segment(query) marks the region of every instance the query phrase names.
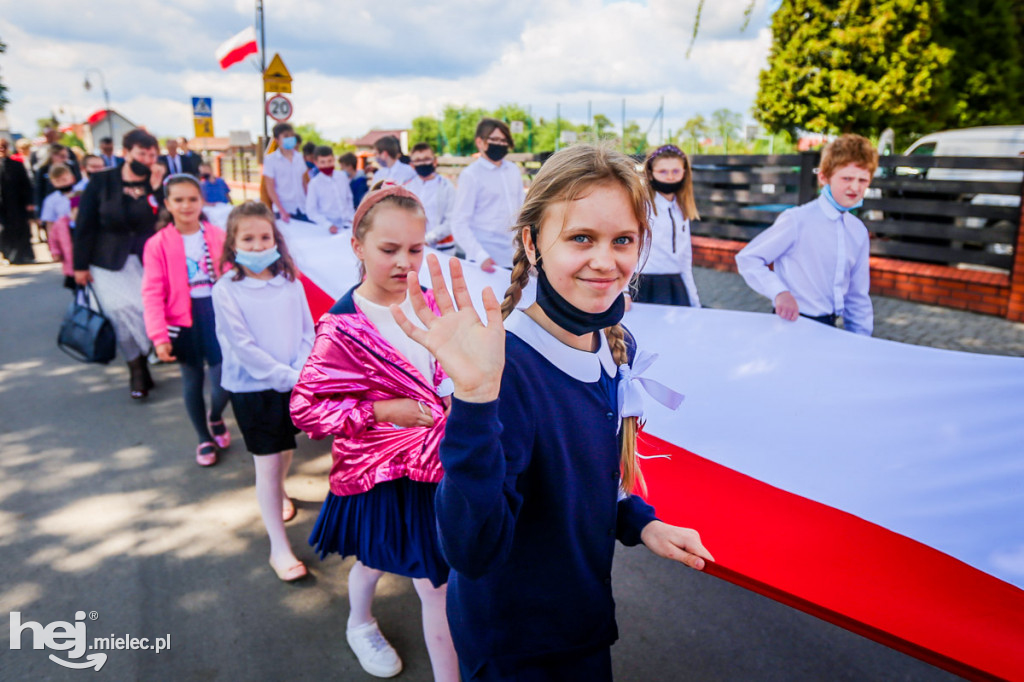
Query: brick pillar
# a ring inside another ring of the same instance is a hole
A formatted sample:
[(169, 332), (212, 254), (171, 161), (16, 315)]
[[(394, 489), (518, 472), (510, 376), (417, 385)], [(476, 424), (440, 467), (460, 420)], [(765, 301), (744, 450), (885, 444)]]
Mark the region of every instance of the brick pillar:
[(1006, 319), (1017, 322), (1024, 322), (1024, 198), (1022, 198), (1021, 212), (1014, 254), (1014, 262), (1012, 267)]

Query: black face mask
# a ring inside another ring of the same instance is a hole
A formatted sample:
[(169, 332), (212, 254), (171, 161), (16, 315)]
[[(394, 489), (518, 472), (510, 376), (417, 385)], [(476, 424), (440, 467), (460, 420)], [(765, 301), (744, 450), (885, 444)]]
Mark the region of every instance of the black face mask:
[(148, 179), (151, 173), (150, 167), (134, 159), (130, 161), (129, 167), (132, 173), (145, 179)]
[(199, 176), (204, 180), (210, 180), (212, 174), (208, 173), (203, 173)]
[(486, 156), (492, 161), (497, 162), (502, 160), (508, 154), (508, 145), (502, 144), (488, 143), (488, 146), (485, 152)]
[(681, 190), (684, 184), (684, 180), (672, 183), (667, 183), (651, 178), (651, 186), (658, 192), (664, 194), (674, 194)]
[(597, 331), (616, 325), (621, 321), (625, 311), (625, 299), (622, 293), (616, 298), (609, 309), (601, 313), (588, 313), (574, 306), (554, 290), (538, 261), (538, 286), (536, 302), (539, 306), (555, 324), (569, 332), (578, 336)]
[(63, 187), (55, 188), (63, 194), (69, 194), (73, 192), (73, 186), (65, 186), (67, 187)]
[(413, 167), (420, 177), (427, 178), (435, 172), (435, 168), (433, 164), (421, 164), (413, 166)]

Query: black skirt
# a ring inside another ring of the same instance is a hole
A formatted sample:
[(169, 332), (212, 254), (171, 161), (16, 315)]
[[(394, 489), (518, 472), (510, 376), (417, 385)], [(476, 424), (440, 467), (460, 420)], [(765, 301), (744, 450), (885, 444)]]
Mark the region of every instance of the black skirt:
[(243, 435), (247, 450), (254, 455), (270, 455), (293, 449), (297, 446), (295, 436), (300, 430), (292, 423), (289, 407), (290, 392), (279, 392), (272, 389), (262, 391), (230, 393), (230, 400), (236, 421)]
[(680, 275), (676, 274), (641, 274), (638, 279), (636, 293), (632, 298), (637, 302), (667, 305), (686, 306), (691, 305), (687, 291)]
[(192, 327), (169, 327), (173, 354), (179, 363), (202, 367), (204, 362), (211, 367), (221, 364), (222, 357), (217, 338), (213, 306), (211, 297), (191, 298)]

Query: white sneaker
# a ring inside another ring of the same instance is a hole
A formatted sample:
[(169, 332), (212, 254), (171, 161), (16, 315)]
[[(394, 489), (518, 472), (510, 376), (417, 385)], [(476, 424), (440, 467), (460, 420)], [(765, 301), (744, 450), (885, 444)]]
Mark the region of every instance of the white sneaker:
[(368, 673), (376, 677), (387, 678), (398, 675), (402, 670), (402, 661), (395, 650), (382, 634), (375, 619), (368, 623), (354, 628), (347, 629), (346, 638), (349, 645), (357, 657), (362, 668)]

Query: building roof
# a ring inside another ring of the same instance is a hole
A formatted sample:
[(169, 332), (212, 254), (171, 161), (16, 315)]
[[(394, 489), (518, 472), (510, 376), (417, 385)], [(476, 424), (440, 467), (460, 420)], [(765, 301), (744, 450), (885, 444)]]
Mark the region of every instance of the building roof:
[(404, 129), (392, 129), (390, 130), (372, 130), (362, 137), (351, 141), (352, 145), (358, 147), (373, 147), (378, 140), (389, 135), (401, 139), (402, 134), (406, 132)]
[(192, 151), (196, 152), (209, 151), (219, 152), (228, 150), (230, 147), (230, 137), (207, 137), (205, 138), (193, 138), (188, 140), (188, 148)]

